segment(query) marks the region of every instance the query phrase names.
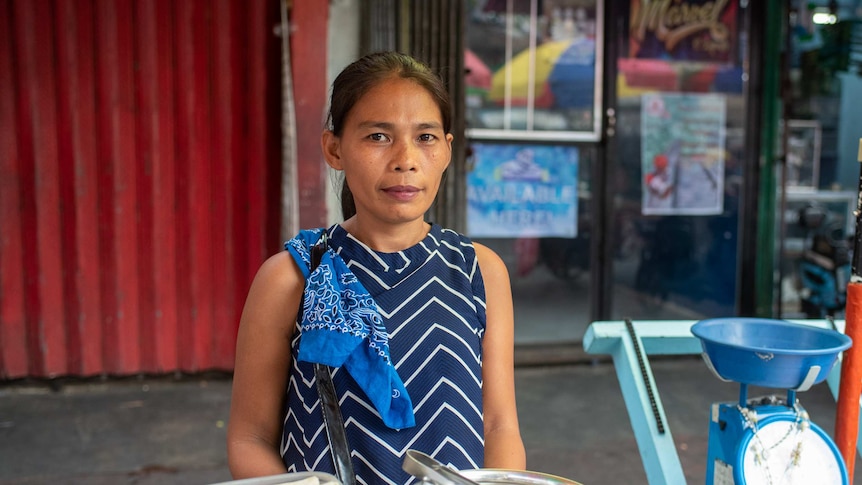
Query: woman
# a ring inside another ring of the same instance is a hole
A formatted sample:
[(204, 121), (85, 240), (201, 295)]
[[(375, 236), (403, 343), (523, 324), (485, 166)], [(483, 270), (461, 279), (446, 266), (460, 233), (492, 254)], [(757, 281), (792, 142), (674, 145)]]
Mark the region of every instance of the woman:
[[(228, 435), (228, 459), (234, 478), (310, 470), (332, 472), (311, 361), (338, 366), (333, 374), (357, 477), (368, 483), (405, 483), (410, 477), (400, 469), (406, 449), (417, 449), (457, 468), (525, 468), (525, 454), (516, 413), (513, 370), (513, 313), (509, 278), (503, 262), (491, 250), (455, 232), (423, 220), (435, 197), (451, 158), (452, 140), (449, 98), (440, 80), (424, 65), (405, 55), (388, 52), (368, 55), (348, 66), (333, 82), (328, 129), (322, 133), (321, 145), (327, 164), (344, 175), (342, 198), (345, 221), (329, 228), (303, 231), (263, 264), (251, 286), (240, 324)], [(318, 271), (309, 271), (309, 249), (326, 233), (329, 247)], [(297, 321), (297, 312), (304, 299), (303, 310)]]

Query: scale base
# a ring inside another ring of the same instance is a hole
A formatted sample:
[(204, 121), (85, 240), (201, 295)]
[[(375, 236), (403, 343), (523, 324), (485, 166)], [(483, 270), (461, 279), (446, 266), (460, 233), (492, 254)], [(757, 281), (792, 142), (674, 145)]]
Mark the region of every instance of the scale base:
[(740, 402), (716, 403), (712, 404), (707, 458), (706, 485), (798, 484), (824, 483), (847, 485), (848, 481), (847, 472), (842, 459), (830, 437), (820, 428), (809, 420), (807, 412), (797, 403), (788, 403), (786, 399), (774, 395), (746, 400), (743, 406)]

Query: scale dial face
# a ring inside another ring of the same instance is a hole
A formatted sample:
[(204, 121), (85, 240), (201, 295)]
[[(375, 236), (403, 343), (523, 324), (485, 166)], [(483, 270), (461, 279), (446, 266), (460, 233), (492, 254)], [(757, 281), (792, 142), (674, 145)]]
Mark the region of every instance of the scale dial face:
[(781, 415), (764, 419), (758, 426), (757, 432), (751, 429), (747, 430), (740, 444), (736, 465), (738, 483), (750, 485), (797, 485), (823, 483), (846, 485), (848, 479), (843, 460), (834, 443), (824, 431), (813, 423), (807, 422), (802, 425), (794, 419), (792, 415)]

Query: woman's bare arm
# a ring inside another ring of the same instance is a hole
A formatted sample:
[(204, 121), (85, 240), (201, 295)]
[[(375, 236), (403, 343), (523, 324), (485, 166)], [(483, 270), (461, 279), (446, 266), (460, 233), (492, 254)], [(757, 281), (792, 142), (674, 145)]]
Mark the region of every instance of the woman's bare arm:
[(520, 433), (515, 399), (514, 378), (514, 317), (510, 282), (508, 272), (502, 260), (491, 250), (483, 245), (474, 243), (479, 264), (485, 286), (487, 310), (487, 322), (483, 345), (483, 397), (485, 445), (485, 468), (526, 469), (525, 450)]
[(229, 468), (234, 478), (274, 475), (287, 472), (278, 451), (281, 438), (283, 405), (287, 379), (291, 363), (290, 343), (295, 327), (295, 321), (304, 286), (304, 277), (288, 251), (283, 251), (266, 260), (259, 270), (251, 286), (242, 314), (238, 333), (230, 412), (227, 434), (227, 448)]

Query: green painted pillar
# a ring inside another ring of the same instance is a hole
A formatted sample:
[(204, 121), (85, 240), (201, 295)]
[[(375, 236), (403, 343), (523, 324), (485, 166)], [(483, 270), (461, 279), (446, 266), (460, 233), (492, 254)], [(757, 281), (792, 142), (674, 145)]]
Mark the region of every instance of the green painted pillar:
[(781, 94), (780, 90), (782, 47), (786, 33), (784, 29), (786, 16), (785, 2), (778, 0), (767, 0), (767, 14), (762, 25), (766, 29), (764, 42), (763, 63), (763, 110), (762, 117), (763, 123), (761, 151), (761, 163), (758, 208), (758, 222), (756, 272), (756, 315), (763, 317), (779, 317), (773, 314), (776, 235), (776, 203), (778, 187), (776, 181), (776, 150), (781, 112)]

